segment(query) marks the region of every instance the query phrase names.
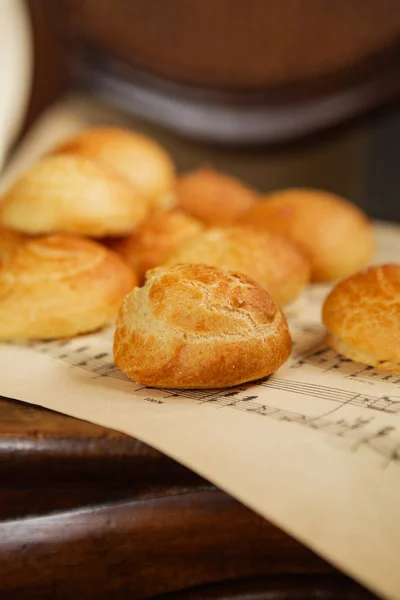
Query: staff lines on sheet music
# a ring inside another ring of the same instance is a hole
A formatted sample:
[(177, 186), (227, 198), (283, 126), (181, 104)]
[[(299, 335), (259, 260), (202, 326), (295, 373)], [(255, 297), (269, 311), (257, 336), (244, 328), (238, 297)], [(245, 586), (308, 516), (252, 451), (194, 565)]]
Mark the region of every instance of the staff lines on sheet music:
[[(363, 394), (313, 383), (286, 380), (275, 376), (272, 376), (258, 383), (264, 387), (320, 399), (342, 405), (346, 404), (394, 415), (400, 415), (400, 396), (380, 396)], [(80, 345), (70, 341), (64, 341), (30, 345), (34, 349), (64, 361), (75, 367), (80, 367), (92, 373), (97, 377), (110, 377), (125, 381), (131, 381), (122, 372), (117, 369), (109, 352), (101, 352), (93, 354), (90, 350), (90, 346)], [(192, 398), (194, 394), (200, 394), (200, 397), (206, 397), (211, 394), (201, 390), (196, 391), (186, 390), (185, 395)], [(213, 397), (216, 393), (210, 392)], [(254, 383), (246, 386), (254, 386)]]
[[(322, 399), (338, 403), (341, 407), (349, 405), (375, 410), (393, 415), (400, 413), (400, 397), (378, 396), (373, 396), (351, 392), (304, 382), (294, 382), (272, 377), (256, 383), (265, 388), (271, 388)], [(197, 400), (201, 403), (212, 402), (221, 407), (227, 407), (231, 406), (239, 410), (243, 410), (247, 412), (259, 412), (263, 415), (263, 407), (266, 405), (254, 402), (260, 397), (256, 394), (239, 398), (235, 397), (241, 392), (247, 392), (252, 389), (251, 384), (223, 391), (185, 390), (163, 390), (169, 396), (182, 396)], [(278, 409), (268, 407), (268, 410), (280, 411)], [(336, 409), (332, 408), (326, 413), (329, 414)]]
[(277, 420), (281, 422), (289, 422), (304, 427), (320, 430), (327, 435), (340, 438), (347, 442), (350, 450), (355, 452), (364, 445), (385, 460), (384, 468), (392, 462), (400, 466), (400, 437), (396, 428), (392, 426), (383, 426), (374, 431), (366, 430), (367, 426), (373, 421), (373, 417), (357, 417), (351, 421), (342, 418), (336, 419), (329, 418), (335, 410), (340, 410), (341, 406), (316, 416), (312, 416), (271, 406), (265, 403), (256, 402), (258, 395), (237, 397), (239, 393), (246, 392), (246, 388), (241, 387), (236, 389), (219, 393), (215, 391), (189, 390), (170, 390), (164, 389), (163, 399), (178, 397), (187, 397), (197, 400), (199, 405), (207, 403), (211, 403), (218, 408), (230, 408), (252, 414)]
[(291, 368), (301, 368), (302, 365), (307, 364), (321, 369), (324, 371), (337, 371), (347, 379), (355, 379), (369, 382), (376, 380), (398, 386), (400, 385), (400, 376), (395, 374), (387, 373), (376, 370), (374, 367), (362, 365), (354, 362), (337, 354), (328, 346), (319, 347), (301, 356)]
[(303, 395), (315, 397), (342, 404), (347, 404), (384, 412), (396, 415), (400, 413), (400, 396), (377, 396), (354, 392), (321, 385), (304, 382), (300, 382), (287, 380), (271, 377), (265, 382), (261, 384), (263, 387), (272, 388)]
[[(285, 380), (274, 377), (271, 377), (263, 381), (257, 383), (266, 389), (271, 388), (283, 391), (322, 399), (342, 405), (350, 405), (396, 415), (400, 413), (400, 396), (378, 396), (368, 395), (310, 383)], [(187, 390), (178, 393), (194, 399), (198, 399), (207, 402), (212, 401), (217, 403), (227, 405), (224, 399), (230, 396), (236, 396), (237, 390), (219, 393), (215, 391), (207, 392), (201, 390)], [(259, 396), (248, 396), (247, 399), (241, 401), (246, 402), (246, 407), (251, 406), (247, 403)], [(244, 391), (249, 387), (242, 387), (241, 390)], [(236, 404), (240, 401), (233, 401), (232, 405)], [(240, 406), (234, 406), (240, 409), (246, 410)]]
[[(355, 379), (368, 382), (375, 380), (396, 385), (400, 385), (400, 375), (386, 372), (380, 371), (371, 366), (367, 366), (357, 363), (338, 354), (331, 348), (314, 337), (320, 335), (325, 331), (321, 324), (311, 323), (294, 318), (291, 323), (292, 332), (298, 331), (302, 334), (304, 339), (300, 342), (295, 337), (294, 342), (294, 351), (292, 356), (296, 361), (292, 368), (299, 368), (305, 364), (317, 367), (324, 371), (337, 371), (343, 376), (348, 379)], [(316, 345), (310, 350), (302, 351), (301, 347), (311, 339), (315, 341)]]
[(94, 374), (94, 377), (109, 377), (121, 380), (131, 381), (126, 375), (117, 369), (113, 360), (112, 354), (108, 351), (101, 351), (94, 353), (89, 346), (83, 345), (76, 346), (76, 343), (70, 340), (56, 342), (27, 344), (28, 347), (43, 354), (48, 354), (55, 358), (67, 363), (74, 367), (79, 367)]
[[(363, 445), (385, 459), (386, 465), (392, 462), (400, 465), (400, 439), (394, 426), (384, 426), (375, 431), (367, 431), (367, 427), (373, 422), (373, 416), (359, 416), (351, 421), (342, 418), (332, 419), (333, 412), (337, 414), (344, 406), (351, 405), (375, 410), (388, 414), (399, 414), (400, 397), (365, 395), (305, 382), (288, 381), (272, 376), (267, 379), (224, 390), (153, 390), (144, 386), (136, 386), (134, 391), (149, 390), (149, 397), (154, 392), (163, 394), (163, 399), (180, 397), (197, 400), (198, 404), (211, 403), (220, 409), (230, 408), (262, 417), (270, 418), (283, 422), (290, 422), (300, 426), (322, 431), (331, 436), (346, 440), (351, 451), (356, 451)], [(76, 341), (67, 340), (60, 342), (36, 343), (26, 344), (32, 349), (69, 363), (73, 367), (79, 367), (93, 373), (95, 377), (112, 377), (132, 383), (127, 377), (116, 368), (110, 352), (102, 351), (94, 353), (89, 344), (77, 345)], [(275, 407), (260, 401), (257, 392), (257, 385), (266, 388), (270, 388), (323, 399), (332, 402), (333, 407), (322, 414), (312, 416)]]

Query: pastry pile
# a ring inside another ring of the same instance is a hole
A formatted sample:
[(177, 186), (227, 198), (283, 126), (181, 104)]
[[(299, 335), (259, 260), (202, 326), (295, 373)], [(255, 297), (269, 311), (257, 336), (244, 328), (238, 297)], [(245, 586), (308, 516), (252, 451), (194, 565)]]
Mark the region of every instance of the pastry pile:
[(0, 203), (0, 340), (27, 340), (64, 338), (91, 332), (116, 322), (114, 355), (117, 366), (135, 381), (155, 387), (208, 388), (232, 386), (266, 376), (279, 368), (290, 356), (291, 342), (285, 311), (311, 282), (338, 282), (326, 300), (323, 315), (330, 344), (346, 357), (384, 369), (400, 371), (400, 265), (387, 265), (363, 271), (369, 264), (375, 251), (374, 228), (364, 213), (350, 202), (326, 192), (309, 189), (288, 189), (263, 195), (240, 180), (210, 168), (203, 168), (177, 176), (172, 158), (158, 143), (141, 134), (113, 127), (87, 129), (37, 161), (8, 189)]

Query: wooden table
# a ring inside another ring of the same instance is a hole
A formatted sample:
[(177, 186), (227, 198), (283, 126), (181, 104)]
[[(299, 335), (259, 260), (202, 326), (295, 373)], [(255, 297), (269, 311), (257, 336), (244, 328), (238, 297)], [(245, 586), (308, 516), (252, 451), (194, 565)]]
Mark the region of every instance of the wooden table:
[(0, 399), (0, 479), (2, 488), (0, 498), (0, 598), (80, 599), (127, 598), (131, 599), (158, 598), (182, 600), (218, 599), (253, 600), (347, 599), (360, 600), (374, 597), (289, 536), (198, 476), (162, 454), (130, 437), (90, 424), (11, 400)]

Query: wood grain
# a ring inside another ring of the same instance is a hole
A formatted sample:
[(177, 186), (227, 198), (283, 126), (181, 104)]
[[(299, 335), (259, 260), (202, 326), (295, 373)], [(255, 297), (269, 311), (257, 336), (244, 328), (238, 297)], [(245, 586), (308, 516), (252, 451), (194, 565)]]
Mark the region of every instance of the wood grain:
[(199, 587), (181, 592), (163, 595), (159, 600), (201, 600), (205, 599), (212, 600), (261, 600), (372, 600), (374, 596), (361, 588), (349, 579), (332, 575), (295, 575), (285, 577), (273, 576), (231, 581), (223, 583)]
[[(303, 598), (371, 598), (365, 590), (341, 575), (330, 565), (282, 531), (190, 471), (157, 451), (125, 435), (19, 402), (3, 399), (0, 403), (2, 430), (0, 437), (0, 598), (78, 598), (83, 599), (122, 598), (145, 599), (179, 591), (177, 598), (229, 598), (257, 600), (264, 598), (292, 600)], [(218, 582), (226, 587), (214, 586)]]

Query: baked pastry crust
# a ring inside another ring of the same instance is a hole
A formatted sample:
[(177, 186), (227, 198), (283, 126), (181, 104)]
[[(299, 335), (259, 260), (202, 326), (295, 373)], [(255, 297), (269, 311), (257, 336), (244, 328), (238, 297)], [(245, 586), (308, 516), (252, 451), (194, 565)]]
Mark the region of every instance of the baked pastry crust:
[(151, 212), (134, 233), (126, 237), (108, 241), (107, 244), (126, 259), (136, 272), (140, 281), (143, 281), (146, 271), (164, 263), (170, 253), (179, 245), (202, 231), (204, 226), (192, 217), (178, 210), (166, 211), (156, 210)]
[(28, 239), (24, 234), (8, 229), (0, 228), (0, 266), (5, 263), (9, 261), (17, 247), (22, 243)]
[(48, 339), (72, 336), (92, 331), (112, 322), (115, 318), (123, 298), (136, 284), (135, 276), (129, 266), (116, 254), (97, 243), (77, 237), (64, 235), (54, 235), (34, 239), (24, 242), (16, 248), (10, 260), (0, 266), (0, 340)]
[(3, 225), (28, 234), (36, 235), (61, 232), (73, 233), (95, 237), (122, 235), (128, 233), (138, 225), (148, 212), (148, 202), (124, 182), (110, 174), (93, 161), (84, 157), (69, 155), (45, 156), (27, 170), (11, 187), (6, 193), (0, 206), (0, 220)]
[(336, 285), (325, 301), (323, 308), (323, 321), (328, 330), (328, 343), (339, 353), (357, 362), (375, 367), (385, 371), (400, 372), (400, 263), (375, 266), (354, 275)]
[(169, 208), (175, 200), (171, 192), (175, 179), (175, 169), (173, 161), (167, 152), (154, 140), (142, 134), (126, 129), (115, 127), (94, 127), (84, 131), (55, 149), (55, 153), (73, 153), (98, 161), (104, 167), (114, 174), (125, 179), (143, 196), (148, 199), (154, 208)]
[(277, 370), (288, 359), (291, 349), (291, 340), (286, 320), (279, 308), (263, 288), (243, 275), (236, 273), (226, 273), (205, 265), (180, 265), (173, 267), (160, 267), (148, 272), (144, 286), (133, 290), (124, 300), (119, 312), (114, 340), (114, 356), (116, 364), (128, 377), (140, 383), (154, 387), (191, 388), (217, 388), (231, 386), (263, 377)]
[(279, 235), (265, 231), (261, 232), (242, 227), (210, 228), (188, 240), (173, 250), (165, 263), (171, 265), (182, 263), (207, 264), (226, 271), (235, 271), (243, 273), (263, 286), (277, 303), (281, 306), (291, 302), (298, 297), (310, 279), (310, 265), (307, 259), (293, 243)]
[(305, 252), (311, 261), (313, 281), (329, 281), (348, 276), (369, 264), (375, 249), (373, 229), (365, 214), (354, 205), (335, 195), (322, 191), (310, 189), (288, 189), (264, 195), (263, 200), (254, 207), (243, 217), (242, 223), (260, 229), (268, 229), (290, 238)]
[(184, 174), (178, 178), (175, 188), (178, 206), (186, 212), (209, 226), (216, 225), (228, 225), (234, 223), (256, 203), (259, 197), (257, 193), (238, 179), (210, 168), (204, 168)]

